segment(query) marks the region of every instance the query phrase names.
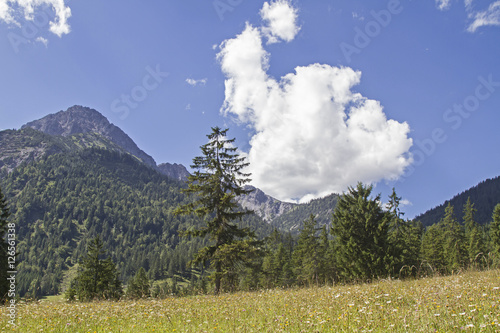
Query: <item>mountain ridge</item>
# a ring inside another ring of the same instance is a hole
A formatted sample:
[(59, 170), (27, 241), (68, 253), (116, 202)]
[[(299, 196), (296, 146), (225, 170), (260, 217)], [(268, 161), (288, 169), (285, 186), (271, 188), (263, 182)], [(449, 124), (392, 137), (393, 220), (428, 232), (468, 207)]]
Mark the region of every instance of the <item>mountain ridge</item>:
[(271, 223), (273, 219), (293, 209), (298, 204), (283, 202), (270, 196), (266, 194), (261, 190), (255, 187), (251, 186), (245, 186), (245, 190), (251, 190), (252, 192), (239, 198), (238, 199), (238, 203), (244, 208), (253, 211), (266, 222)]
[(29, 127), (50, 135), (67, 137), (74, 134), (97, 133), (108, 139), (112, 142), (118, 145), (131, 154), (142, 160), (146, 164), (154, 168), (158, 167), (155, 160), (149, 155), (139, 148), (133, 140), (121, 129), (108, 121), (108, 119), (95, 109), (78, 105), (74, 105), (65, 111), (60, 111), (56, 113), (48, 115), (37, 120), (31, 121), (22, 126), (21, 129)]
[(8, 174), (23, 163), (28, 163), (36, 161), (45, 156), (61, 153), (66, 153), (93, 147), (98, 147), (122, 153), (127, 153), (124, 149), (107, 139), (96, 133), (79, 133), (67, 137), (55, 136), (41, 132), (30, 127), (27, 127), (19, 130), (8, 130), (0, 131), (0, 174)]
[(489, 178), (468, 189), (467, 189), (441, 204), (415, 217), (415, 220), (420, 220), (425, 227), (439, 222), (444, 216), (446, 206), (450, 203), (454, 208), (455, 215), (459, 221), (462, 221), (463, 209), (466, 202), (469, 197), (471, 198), (471, 202), (477, 210), (475, 217), (476, 222), (482, 225), (486, 224), (490, 222), (493, 210), (496, 204), (500, 203), (500, 176), (493, 178)]

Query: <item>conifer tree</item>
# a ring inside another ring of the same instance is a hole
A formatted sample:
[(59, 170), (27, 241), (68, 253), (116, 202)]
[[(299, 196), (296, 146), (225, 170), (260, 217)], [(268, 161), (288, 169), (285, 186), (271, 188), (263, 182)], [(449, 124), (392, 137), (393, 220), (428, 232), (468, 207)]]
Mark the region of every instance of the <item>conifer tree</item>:
[(399, 207), (401, 198), (396, 195), (395, 188), (393, 188), (390, 196), (389, 197), (389, 202), (387, 206), (387, 211), (389, 223), (388, 229), (388, 238), (390, 265), (393, 271), (399, 272), (405, 261), (405, 255), (404, 251), (406, 246), (405, 239), (405, 224), (402, 216), (405, 214), (401, 212)]
[(390, 259), (391, 273), (400, 275), (402, 268), (406, 267), (413, 271), (413, 267), (418, 266), (421, 244), (421, 238), (423, 230), (421, 223), (414, 221), (403, 220), (404, 213), (399, 209), (401, 198), (396, 193), (393, 187), (387, 207), (387, 213), (389, 222), (388, 239), (388, 252)]
[(336, 278), (335, 273), (335, 261), (332, 249), (332, 244), (328, 237), (328, 233), (326, 225), (322, 225), (319, 238), (319, 246), (318, 248), (320, 264), (319, 271), (319, 279), (321, 283), (327, 283), (330, 279), (330, 282), (334, 282)]
[(227, 139), (226, 135), (228, 130), (214, 127), (211, 134), (207, 135), (209, 142), (201, 147), (202, 155), (194, 158), (192, 168), (196, 171), (188, 179), (188, 188), (183, 192), (195, 195), (193, 202), (176, 208), (176, 213), (184, 215), (194, 214), (206, 220), (206, 226), (196, 230), (191, 229), (184, 232), (184, 236), (210, 237), (212, 244), (201, 249), (196, 255), (191, 264), (205, 263), (209, 262), (214, 271), (213, 276), (215, 284), (214, 293), (219, 294), (221, 290), (221, 283), (224, 278), (229, 285), (234, 285), (238, 267), (247, 261), (250, 256), (257, 252), (255, 234), (247, 228), (241, 228), (232, 223), (253, 211), (241, 210), (235, 199), (239, 196), (252, 192), (242, 187), (250, 181), (249, 174), (244, 173), (243, 169), (248, 166), (243, 157), (236, 153), (237, 148), (233, 146), (235, 139)]
[(142, 266), (137, 272), (133, 278), (131, 279), (127, 288), (127, 296), (133, 298), (146, 298), (150, 296), (150, 290), (151, 286), (145, 270)]
[(306, 284), (319, 283), (319, 272), (322, 261), (320, 256), (318, 238), (316, 235), (317, 230), (316, 227), (317, 222), (314, 215), (311, 214), (308, 220), (303, 222), (303, 228), (300, 232), (297, 245), (293, 253), (294, 268), (299, 284)]
[(335, 243), (336, 262), (343, 279), (350, 280), (357, 279), (366, 280), (387, 275), (389, 271), (388, 267), (387, 244), (388, 225), (387, 216), (382, 209), (379, 194), (374, 198), (370, 198), (373, 186), (367, 186), (359, 182), (356, 188), (349, 187), (348, 192), (343, 194), (339, 200), (332, 217), (332, 233)]
[(0, 304), (3, 304), (7, 299), (9, 288), (9, 282), (7, 279), (7, 272), (16, 270), (9, 267), (8, 260), (9, 255), (8, 254), (8, 244), (6, 238), (6, 233), (8, 229), (8, 220), (10, 213), (7, 203), (6, 199), (0, 187)]
[(465, 238), (463, 227), (457, 220), (454, 213), (454, 208), (449, 202), (448, 205), (445, 209), (445, 215), (440, 223), (442, 224), (444, 232), (444, 237), (443, 250), (447, 268), (450, 273), (463, 267), (466, 258), (464, 238)]
[(421, 248), (422, 258), (428, 265), (430, 265), (433, 271), (437, 271), (444, 272), (446, 265), (446, 261), (444, 255), (443, 242), (444, 244), (444, 235), (443, 228), (441, 223), (436, 223), (427, 228), (423, 236)]
[(268, 288), (272, 288), (275, 287), (280, 279), (280, 276), (282, 272), (282, 265), (281, 267), (283, 253), (284, 251), (283, 245), (281, 240), (281, 236), (278, 230), (274, 229), (272, 233), (265, 240), (265, 254), (262, 260), (262, 270), (260, 278), (262, 284)]
[(484, 251), (483, 248), (483, 240), (481, 231), (478, 224), (474, 219), (474, 214), (478, 211), (474, 208), (474, 204), (472, 204), (469, 196), (463, 210), (464, 216), (463, 218), (465, 226), (465, 232), (466, 250), (469, 264), (471, 264), (475, 261), (477, 256)]
[(102, 258), (106, 255), (103, 249), (103, 244), (98, 235), (97, 237), (91, 240), (88, 246), (88, 250), (86, 255), (80, 263), (80, 270), (77, 276), (72, 283), (71, 287), (66, 294), (70, 300), (75, 296), (81, 301), (88, 301), (96, 299), (119, 299), (123, 293), (122, 285), (119, 279), (115, 264), (111, 260), (111, 258)]
[(492, 221), (490, 225), (490, 232), (491, 247), (493, 254), (497, 256), (499, 260), (500, 258), (500, 204), (497, 204), (494, 209), (492, 216)]

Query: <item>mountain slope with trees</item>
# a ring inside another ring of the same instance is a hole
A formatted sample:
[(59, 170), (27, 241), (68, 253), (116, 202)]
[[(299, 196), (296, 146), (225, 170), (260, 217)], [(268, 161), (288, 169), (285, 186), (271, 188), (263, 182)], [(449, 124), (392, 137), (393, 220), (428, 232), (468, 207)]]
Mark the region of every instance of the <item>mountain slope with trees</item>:
[(476, 210), (475, 219), (478, 224), (483, 225), (491, 222), (494, 208), (500, 201), (500, 176), (492, 179), (488, 179), (469, 189), (455, 196), (451, 199), (446, 201), (442, 204), (416, 217), (415, 219), (421, 221), (424, 226), (429, 226), (439, 222), (445, 215), (445, 210), (449, 203), (457, 209), (462, 209), (467, 202), (468, 198), (472, 201)]
[[(149, 277), (156, 280), (179, 275), (189, 279), (191, 273), (187, 265), (197, 250), (205, 244), (205, 239), (181, 240), (178, 232), (198, 225), (203, 221), (192, 217), (179, 217), (172, 213), (176, 206), (187, 201), (181, 190), (184, 184), (163, 175), (128, 154), (96, 148), (90, 148), (75, 152), (46, 156), (37, 161), (19, 166), (0, 182), (8, 202), (12, 215), (10, 220), (18, 225), (18, 291), (20, 295), (38, 296), (58, 293), (66, 270), (78, 263), (85, 250), (85, 246), (90, 239), (100, 234), (106, 252), (117, 265), (121, 280), (125, 282), (142, 266), (149, 273)], [(242, 225), (259, 231), (261, 238), (270, 232), (270, 225), (253, 216), (243, 220)]]

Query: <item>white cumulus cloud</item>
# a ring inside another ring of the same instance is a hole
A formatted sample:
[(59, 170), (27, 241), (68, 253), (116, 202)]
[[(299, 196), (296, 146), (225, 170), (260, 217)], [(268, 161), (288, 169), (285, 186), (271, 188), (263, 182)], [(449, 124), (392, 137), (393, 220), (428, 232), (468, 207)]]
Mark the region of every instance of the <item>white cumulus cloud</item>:
[(255, 132), (250, 141), (250, 149), (245, 155), (250, 163), (249, 170), (252, 174), (253, 184), (278, 199), (306, 201), (335, 192), (340, 192), (359, 181), (374, 183), (383, 179), (397, 179), (412, 161), (409, 151), (413, 141), (408, 137), (410, 129), (408, 124), (387, 119), (379, 102), (365, 97), (351, 89), (360, 82), (361, 73), (350, 68), (316, 64), (296, 67), (295, 72), (286, 75), (278, 80), (268, 75), (269, 55), (262, 45), (267, 31), (247, 24), (245, 30), (239, 35), (222, 43), (218, 58), (225, 77), (225, 100), (221, 111), (224, 115), (235, 117), (238, 121), (251, 127)]
[(7, 0), (0, 0), (0, 20), (1, 20), (9, 24), (11, 24), (15, 22), (10, 12), (11, 11), (9, 5), (7, 4)]
[(281, 40), (288, 42), (294, 39), (300, 29), (296, 23), (298, 15), (296, 9), (290, 4), (288, 0), (277, 0), (271, 3), (265, 2), (260, 12), (260, 14), (265, 24), (265, 26), (261, 29), (268, 40), (268, 44), (279, 42)]
[(65, 34), (70, 34), (70, 28), (68, 20), (71, 16), (71, 9), (65, 5), (64, 0), (0, 0), (0, 20), (8, 24), (13, 24), (20, 27), (19, 18), (20, 16), (29, 21), (33, 21), (35, 16), (35, 10), (47, 6), (53, 11), (55, 12), (55, 19), (49, 22), (49, 30), (53, 33), (60, 37)]

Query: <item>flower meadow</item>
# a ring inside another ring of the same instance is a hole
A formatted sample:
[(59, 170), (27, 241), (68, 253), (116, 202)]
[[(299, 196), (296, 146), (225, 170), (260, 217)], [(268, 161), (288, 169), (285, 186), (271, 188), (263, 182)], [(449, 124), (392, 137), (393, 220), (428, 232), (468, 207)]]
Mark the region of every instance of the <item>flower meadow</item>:
[(18, 332), (450, 332), (459, 331), (482, 332), (500, 332), (500, 270), (481, 272), (470, 271), (459, 275), (408, 280), (383, 280), (369, 284), (349, 285), (243, 292), (214, 296), (204, 295), (188, 297), (174, 297), (163, 299), (126, 300), (115, 302), (72, 303), (44, 301), (18, 304), (16, 326), (9, 325), (6, 307), (1, 308), (0, 330)]

